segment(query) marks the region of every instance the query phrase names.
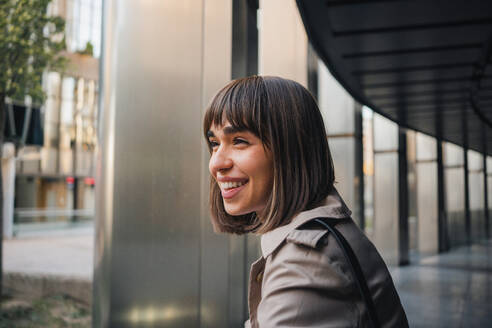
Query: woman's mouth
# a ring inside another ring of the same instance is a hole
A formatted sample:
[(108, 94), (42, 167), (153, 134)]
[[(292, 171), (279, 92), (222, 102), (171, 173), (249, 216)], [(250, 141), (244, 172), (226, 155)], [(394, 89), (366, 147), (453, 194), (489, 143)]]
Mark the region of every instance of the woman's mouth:
[(245, 181), (224, 182), (218, 182), (219, 186), (221, 190), (222, 197), (225, 199), (229, 199), (232, 198), (243, 189), (245, 184), (250, 180), (243, 180)]

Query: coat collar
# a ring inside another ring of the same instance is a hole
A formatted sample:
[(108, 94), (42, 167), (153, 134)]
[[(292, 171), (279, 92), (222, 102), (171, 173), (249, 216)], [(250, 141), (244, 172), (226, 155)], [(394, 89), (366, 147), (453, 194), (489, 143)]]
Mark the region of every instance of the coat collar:
[(346, 218), (351, 216), (351, 212), (346, 205), (334, 187), (333, 190), (327, 197), (323, 205), (313, 209), (301, 212), (295, 216), (289, 224), (277, 228), (262, 235), (261, 238), (261, 246), (263, 258), (268, 256), (283, 242), (290, 232), (312, 219), (319, 217), (340, 218), (338, 219)]

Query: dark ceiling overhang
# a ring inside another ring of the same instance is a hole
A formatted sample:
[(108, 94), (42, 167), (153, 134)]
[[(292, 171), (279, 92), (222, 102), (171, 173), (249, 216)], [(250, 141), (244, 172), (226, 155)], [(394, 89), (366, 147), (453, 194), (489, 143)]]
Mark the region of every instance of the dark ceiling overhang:
[(297, 0), (298, 8), (312, 46), (333, 75), (357, 101), (401, 125), (492, 156), (492, 1), (488, 0), (328, 0)]

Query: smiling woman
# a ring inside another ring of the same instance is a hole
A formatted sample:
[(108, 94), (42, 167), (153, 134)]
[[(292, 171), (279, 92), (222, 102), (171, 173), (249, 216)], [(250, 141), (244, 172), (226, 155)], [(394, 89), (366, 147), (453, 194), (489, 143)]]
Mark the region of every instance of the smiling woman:
[[(212, 154), (209, 167), (214, 179), (211, 184), (211, 205), (214, 227), (219, 232), (243, 233), (248, 232), (263, 233), (288, 223), (296, 213), (314, 207), (324, 200), (333, 187), (334, 172), (321, 114), (314, 100), (307, 90), (296, 82), (275, 77), (266, 77), (254, 76), (234, 81), (220, 90), (211, 103), (204, 117), (204, 130)], [(241, 213), (240, 217), (226, 211), (226, 204), (219, 183), (221, 178), (242, 176), (248, 178), (241, 170), (241, 166), (250, 162), (265, 162), (268, 158), (271, 162), (270, 179), (263, 172), (260, 180), (252, 181), (249, 189), (254, 197), (263, 196), (263, 206), (247, 213)], [(219, 137), (228, 142), (222, 146)], [(241, 160), (241, 165), (236, 165), (236, 158)], [(220, 167), (225, 163), (232, 167)]]
[(210, 210), (215, 231), (240, 234), (251, 232), (261, 234), (262, 257), (251, 266), (249, 301), (250, 319), (244, 324), (248, 327), (408, 327), (406, 317), (386, 266), (375, 248), (350, 218), (351, 213), (334, 187), (334, 171), (322, 116), (314, 99), (304, 87), (293, 81), (275, 77), (252, 76), (231, 82), (218, 92), (207, 109), (204, 120), (204, 131), (211, 153), (209, 168), (212, 177), (210, 188)]

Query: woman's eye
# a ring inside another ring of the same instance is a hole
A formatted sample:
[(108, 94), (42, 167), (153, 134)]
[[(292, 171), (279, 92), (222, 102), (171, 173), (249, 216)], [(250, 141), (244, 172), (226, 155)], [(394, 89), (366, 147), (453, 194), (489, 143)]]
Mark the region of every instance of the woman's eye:
[(249, 144), (248, 141), (244, 140), (245, 139), (236, 138), (235, 137), (234, 142), (235, 145), (240, 144)]
[(211, 148), (214, 148), (219, 146), (219, 143), (214, 141), (209, 141), (209, 144)]

